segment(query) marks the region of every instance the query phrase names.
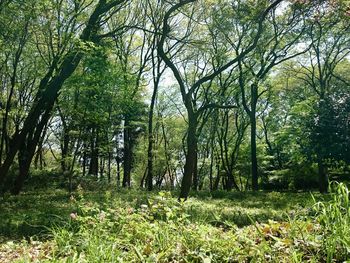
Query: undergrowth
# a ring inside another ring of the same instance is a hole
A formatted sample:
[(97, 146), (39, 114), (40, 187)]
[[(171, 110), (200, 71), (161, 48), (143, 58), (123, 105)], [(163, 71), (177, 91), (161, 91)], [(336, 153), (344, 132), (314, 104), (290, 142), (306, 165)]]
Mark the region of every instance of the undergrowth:
[[(31, 262), (35, 261), (46, 262), (344, 262), (350, 257), (350, 223), (349, 190), (344, 184), (332, 184), (332, 192), (328, 201), (316, 201), (321, 196), (314, 196), (315, 204), (311, 205), (304, 196), (295, 203), (289, 204), (283, 201), (284, 194), (272, 192), (256, 194), (265, 195), (266, 203), (253, 206), (254, 196), (248, 198), (241, 194), (218, 199), (208, 196), (192, 198), (185, 202), (179, 202), (168, 192), (161, 192), (149, 196), (143, 192), (128, 193), (128, 199), (120, 198), (123, 194), (110, 191), (100, 194), (79, 189), (73, 196), (66, 200), (65, 209), (50, 225), (44, 227), (45, 239), (39, 235), (19, 241), (7, 241), (0, 245), (0, 262)], [(273, 204), (272, 200), (276, 200), (277, 205)], [(299, 200), (305, 200), (298, 205)]]

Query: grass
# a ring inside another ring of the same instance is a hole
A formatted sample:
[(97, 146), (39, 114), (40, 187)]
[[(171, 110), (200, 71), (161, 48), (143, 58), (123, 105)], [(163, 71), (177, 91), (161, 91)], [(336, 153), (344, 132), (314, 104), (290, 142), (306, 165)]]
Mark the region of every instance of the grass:
[[(71, 196), (63, 190), (28, 191), (18, 196), (7, 196), (0, 206), (0, 262), (188, 262), (316, 262), (338, 260), (346, 260), (349, 255), (350, 218), (349, 203), (345, 197), (348, 193), (347, 187), (340, 185), (337, 194), (326, 196), (308, 193), (250, 192), (245, 193), (207, 192), (193, 193), (191, 198), (184, 203), (180, 203), (168, 192), (151, 192), (128, 190), (117, 191), (113, 189), (89, 191), (81, 188)], [(315, 199), (318, 203), (314, 207)]]

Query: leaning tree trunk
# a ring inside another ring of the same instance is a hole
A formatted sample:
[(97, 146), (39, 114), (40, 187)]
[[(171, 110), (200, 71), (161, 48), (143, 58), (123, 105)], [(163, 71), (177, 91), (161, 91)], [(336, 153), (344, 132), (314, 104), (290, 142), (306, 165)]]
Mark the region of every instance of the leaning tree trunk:
[[(12, 141), (11, 146), (4, 162), (0, 169), (0, 186), (2, 185), (6, 177), (16, 155), (21, 146), (24, 142), (28, 134), (34, 134), (35, 126), (36, 121), (42, 117), (46, 110), (51, 109), (59, 95), (59, 92), (65, 80), (71, 76), (82, 59), (84, 53), (77, 47), (76, 47), (62, 58), (62, 63), (58, 66), (56, 60), (50, 68), (45, 76), (41, 81), (38, 88), (38, 92), (34, 100), (33, 105), (28, 114), (24, 122), (21, 132), (15, 135)], [(110, 10), (110, 9), (123, 1), (123, 0), (107, 4), (105, 1), (99, 1), (91, 15), (80, 37), (80, 41), (91, 41), (96, 42), (99, 40), (96, 36), (100, 27), (99, 23), (101, 16)]]
[(40, 121), (37, 125), (34, 134), (28, 135), (27, 139), (23, 142), (19, 150), (18, 156), (19, 166), (19, 173), (15, 180), (13, 188), (11, 189), (11, 193), (15, 195), (19, 194), (22, 189), (24, 181), (28, 176), (31, 162), (35, 154), (36, 148), (40, 141), (41, 137), (45, 136), (45, 127), (50, 118), (51, 114), (50, 115), (52, 109), (48, 109)]

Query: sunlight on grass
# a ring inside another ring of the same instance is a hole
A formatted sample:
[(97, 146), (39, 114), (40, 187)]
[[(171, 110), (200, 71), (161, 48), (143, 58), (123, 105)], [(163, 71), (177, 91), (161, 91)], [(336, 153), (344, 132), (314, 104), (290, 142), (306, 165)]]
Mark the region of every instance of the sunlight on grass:
[[(274, 192), (242, 193), (220, 193), (220, 198), (214, 194), (200, 194), (181, 204), (169, 192), (151, 193), (140, 191), (129, 191), (127, 196), (123, 193), (110, 190), (102, 192), (85, 191), (81, 188), (71, 196), (59, 190), (43, 193), (26, 192), (17, 197), (10, 196), (1, 206), (1, 233), (0, 258), (2, 262), (29, 262), (37, 260), (41, 262), (203, 262), (246, 262), (250, 261), (295, 262), (307, 261), (316, 262), (322, 259), (333, 258), (336, 253), (338, 260), (346, 259), (349, 254), (349, 241), (347, 235), (349, 222), (349, 209), (345, 210), (347, 188), (343, 185), (339, 185), (330, 202), (321, 202), (314, 206), (312, 196), (308, 193), (278, 193)], [(315, 195), (314, 199), (321, 200), (319, 195)]]

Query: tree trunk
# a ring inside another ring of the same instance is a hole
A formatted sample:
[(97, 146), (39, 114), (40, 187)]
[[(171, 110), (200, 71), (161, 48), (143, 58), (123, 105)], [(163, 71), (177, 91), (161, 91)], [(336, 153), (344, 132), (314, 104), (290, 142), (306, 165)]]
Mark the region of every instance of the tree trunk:
[(250, 114), (251, 138), (251, 166), (252, 186), (252, 190), (257, 192), (258, 188), (258, 172), (257, 155), (256, 134), (256, 107), (258, 96), (258, 88), (256, 84), (252, 84), (251, 87), (251, 110)]
[(44, 141), (46, 134), (46, 130), (48, 129), (44, 129), (43, 132), (43, 133), (40, 137), (40, 139), (38, 143), (37, 150), (35, 157), (35, 162), (34, 160), (35, 165), (35, 169), (38, 169), (43, 170), (43, 166), (45, 165), (44, 157), (43, 152), (44, 154), (43, 147)]
[(83, 177), (85, 177), (86, 173), (86, 167), (87, 157), (86, 150), (86, 146), (84, 143), (84, 147), (83, 158), (82, 164), (83, 168), (82, 166), (83, 170)]
[(105, 168), (105, 160), (103, 156), (100, 157), (100, 162), (99, 169), (100, 167), (99, 179), (102, 180), (104, 176)]
[(210, 160), (209, 175), (209, 188), (211, 192), (213, 189), (213, 163), (214, 161), (213, 148), (211, 150)]
[(152, 191), (153, 187), (153, 144), (154, 140), (153, 131), (153, 119), (154, 109), (158, 87), (158, 83), (156, 83), (157, 85), (154, 86), (149, 113), (148, 124), (148, 163), (147, 168), (148, 166), (147, 179), (147, 187), (148, 191)]
[(116, 179), (117, 189), (121, 188), (120, 187), (120, 161), (118, 156), (116, 161), (117, 165), (117, 170)]
[(107, 167), (108, 171), (107, 173), (108, 179), (108, 183), (112, 182), (111, 181), (111, 164), (112, 154), (109, 149), (108, 156), (108, 169)]
[(199, 184), (198, 167), (198, 149), (196, 149), (195, 154), (195, 160), (193, 174), (193, 184), (192, 189), (195, 191), (199, 190), (198, 189)]
[(19, 150), (18, 156), (19, 166), (19, 175), (16, 177), (13, 188), (11, 191), (11, 193), (16, 195), (19, 194), (23, 186), (24, 181), (28, 176), (30, 165), (34, 156), (36, 148), (39, 143), (41, 135), (43, 138), (45, 135), (44, 129), (50, 117), (51, 109), (48, 109), (38, 124), (37, 123), (36, 129), (34, 134), (28, 135), (27, 139), (22, 144)]
[(126, 118), (124, 125), (124, 163), (123, 161), (124, 169), (124, 173), (122, 185), (124, 187), (130, 187), (131, 185), (131, 177), (132, 159), (132, 153), (131, 146), (132, 148), (131, 141), (131, 130), (129, 126), (130, 124), (128, 119)]
[(92, 175), (98, 176), (98, 139), (98, 135), (95, 128), (93, 128), (91, 138), (91, 145), (90, 160), (89, 171), (88, 173)]
[[(11, 108), (12, 104), (12, 98), (14, 94), (15, 88), (17, 81), (17, 71), (20, 60), (23, 50), (25, 44), (27, 40), (28, 30), (28, 25), (29, 25), (28, 21), (26, 21), (25, 28), (18, 47), (16, 51), (13, 63), (13, 70), (12, 74), (10, 78), (10, 83), (11, 85), (9, 93), (6, 104), (5, 111), (2, 123), (2, 127), (0, 143), (0, 166), (2, 163), (2, 159), (4, 151), (4, 146), (6, 146), (6, 141), (8, 140), (9, 136), (7, 130), (8, 121)], [(7, 153), (7, 147), (5, 147), (5, 153)]]
[(252, 186), (252, 190), (257, 191), (258, 189), (258, 175), (257, 158), (256, 139), (256, 121), (255, 116), (251, 118), (251, 166)]
[(227, 172), (226, 170), (227, 179), (226, 184), (226, 190), (229, 191), (233, 190), (233, 188), (237, 190), (237, 191), (241, 191), (240, 190), (235, 180), (233, 174), (233, 172), (230, 168)]
[(30, 160), (31, 160), (29, 151), (28, 150), (28, 145), (23, 145), (21, 149), (19, 151), (18, 155), (19, 173), (14, 182), (13, 188), (11, 189), (11, 193), (14, 195), (18, 195), (20, 192), (23, 186), (25, 180), (28, 176), (28, 174), (30, 166)]
[(319, 189), (320, 193), (327, 193), (328, 191), (328, 184), (329, 184), (328, 180), (328, 176), (326, 171), (326, 167), (324, 165), (322, 160), (319, 160), (318, 163), (319, 182)]
[(192, 178), (194, 173), (197, 154), (197, 133), (197, 118), (194, 114), (189, 112), (188, 117), (188, 125), (187, 144), (187, 148), (186, 159), (184, 167), (184, 173), (183, 178), (181, 184), (181, 189), (179, 198), (181, 199), (185, 199), (186, 200), (189, 194), (191, 187), (192, 182)]
[(69, 148), (69, 144), (70, 140), (69, 131), (65, 129), (63, 131), (64, 135), (63, 136), (63, 141), (61, 144), (61, 167), (62, 173), (64, 173), (66, 172), (68, 168), (67, 167), (67, 161)]

